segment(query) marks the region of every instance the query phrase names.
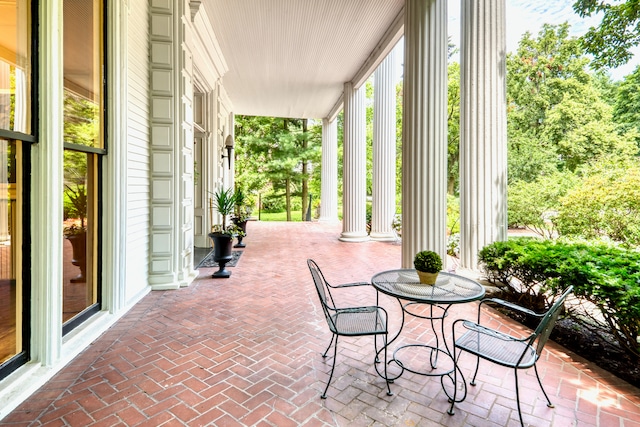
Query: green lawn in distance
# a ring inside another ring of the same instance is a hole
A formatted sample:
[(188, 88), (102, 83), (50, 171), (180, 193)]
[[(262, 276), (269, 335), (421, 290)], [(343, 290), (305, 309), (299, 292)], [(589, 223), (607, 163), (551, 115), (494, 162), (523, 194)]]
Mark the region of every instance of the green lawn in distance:
[[(287, 221), (286, 212), (269, 213), (265, 212), (260, 212), (260, 221)], [(302, 222), (302, 211), (292, 211), (291, 216), (292, 222)]]

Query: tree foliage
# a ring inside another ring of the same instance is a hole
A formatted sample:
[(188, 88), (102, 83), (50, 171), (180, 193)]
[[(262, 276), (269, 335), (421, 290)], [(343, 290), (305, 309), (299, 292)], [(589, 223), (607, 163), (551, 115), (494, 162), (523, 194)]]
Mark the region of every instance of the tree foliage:
[(561, 206), (558, 218), (558, 229), (563, 235), (583, 237), (589, 239), (603, 239), (629, 246), (640, 246), (640, 162), (636, 159), (630, 159), (625, 162), (621, 162), (617, 159), (611, 159), (607, 161), (602, 161), (587, 170), (584, 179), (564, 196), (561, 200)]
[[(592, 165), (609, 164), (621, 171), (638, 152), (635, 130), (614, 122), (614, 104), (620, 120), (635, 120), (632, 107), (625, 111), (628, 115), (622, 114), (624, 101), (619, 94), (617, 103), (613, 102), (618, 89), (604, 73), (590, 71), (589, 62), (578, 39), (569, 37), (569, 25), (563, 24), (557, 26), (545, 25), (535, 39), (528, 33), (523, 36), (516, 54), (510, 54), (507, 59), (509, 196), (508, 201), (509, 225), (527, 227), (548, 238), (563, 234), (586, 237), (607, 236), (615, 240), (633, 239), (632, 225), (613, 220), (614, 212), (621, 213), (623, 209), (600, 209), (603, 204), (622, 204), (631, 213), (630, 200), (619, 199), (613, 203), (613, 198), (622, 195), (611, 180)], [(601, 229), (605, 216), (607, 232)], [(629, 90), (633, 90), (633, 80), (629, 79)], [(629, 197), (635, 193), (627, 188)]]
[(447, 145), (448, 149), (447, 156), (447, 165), (448, 169), (447, 184), (447, 190), (448, 194), (454, 195), (458, 194), (459, 188), (459, 152), (460, 138), (460, 67), (458, 63), (454, 62), (448, 64), (448, 88), (447, 123), (448, 127), (447, 140)]
[(577, 176), (570, 172), (556, 172), (550, 175), (543, 175), (531, 182), (519, 181), (509, 186), (508, 191), (508, 218), (510, 227), (525, 227), (546, 238), (552, 238), (557, 235), (556, 218), (561, 205), (560, 200), (575, 185), (578, 180)]
[(589, 17), (596, 14), (602, 14), (603, 18), (601, 24), (597, 27), (591, 27), (586, 34), (581, 38), (587, 52), (594, 56), (594, 65), (601, 67), (616, 67), (627, 63), (633, 56), (631, 49), (640, 43), (640, 1), (636, 0), (619, 1), (603, 0), (576, 0), (573, 7), (580, 17)]
[(640, 149), (640, 66), (637, 66), (633, 73), (627, 75), (619, 86), (615, 97), (615, 101), (613, 113), (613, 118), (622, 131), (631, 133), (632, 132), (637, 145)]
[(618, 153), (623, 158), (635, 153), (632, 135), (620, 134), (613, 120), (612, 106), (603, 100), (603, 92), (610, 93), (613, 88), (602, 77), (589, 71), (589, 62), (578, 39), (569, 36), (569, 24), (554, 25), (544, 24), (536, 39), (527, 33), (523, 36), (516, 53), (508, 55), (507, 66), (509, 178), (511, 182), (522, 180), (532, 182), (542, 175), (548, 175), (557, 170), (568, 170), (573, 171), (605, 154)]
[(293, 202), (292, 197), (302, 197), (303, 180), (310, 178), (308, 173), (304, 173), (303, 163), (311, 161), (317, 164), (319, 156), (319, 148), (320, 144), (317, 140), (317, 132), (303, 131), (305, 125), (302, 119), (297, 119), (246, 116), (236, 116), (236, 138), (239, 142), (236, 152), (236, 181), (242, 184), (244, 191), (264, 193), (266, 198), (271, 197), (284, 198), (289, 220)]

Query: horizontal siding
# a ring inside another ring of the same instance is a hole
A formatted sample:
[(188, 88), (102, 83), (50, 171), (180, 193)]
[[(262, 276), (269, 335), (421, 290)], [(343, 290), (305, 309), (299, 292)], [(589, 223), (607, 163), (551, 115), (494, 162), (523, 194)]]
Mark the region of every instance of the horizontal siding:
[(149, 43), (148, 2), (130, 2), (130, 10), (128, 28), (128, 100), (127, 109), (128, 113), (127, 176), (127, 270), (127, 299), (132, 298), (148, 285), (149, 233), (149, 207), (150, 193), (149, 179), (150, 157), (149, 148), (150, 144), (149, 117), (150, 112), (149, 89), (149, 72), (148, 49)]

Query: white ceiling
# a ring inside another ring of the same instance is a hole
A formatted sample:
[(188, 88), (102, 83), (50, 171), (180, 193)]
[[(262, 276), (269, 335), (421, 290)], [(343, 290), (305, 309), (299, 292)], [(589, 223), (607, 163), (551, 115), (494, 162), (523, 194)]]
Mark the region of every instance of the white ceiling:
[(235, 114), (300, 118), (324, 118), (336, 114), (340, 107), (344, 81), (353, 81), (357, 87), (368, 77), (401, 36), (402, 32), (404, 0), (205, 0), (203, 2), (229, 69), (223, 78), (223, 84), (232, 102)]

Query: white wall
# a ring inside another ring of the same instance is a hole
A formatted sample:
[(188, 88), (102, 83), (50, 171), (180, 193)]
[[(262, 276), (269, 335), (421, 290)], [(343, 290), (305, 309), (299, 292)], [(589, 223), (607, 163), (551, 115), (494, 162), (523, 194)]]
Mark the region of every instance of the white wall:
[(133, 298), (148, 286), (149, 217), (150, 188), (149, 183), (150, 158), (149, 147), (150, 134), (149, 125), (150, 110), (149, 91), (149, 16), (148, 3), (141, 1), (130, 2), (127, 37), (127, 83), (128, 90), (126, 107), (127, 111), (127, 141), (112, 141), (113, 144), (125, 144), (127, 152), (127, 210), (121, 214), (126, 216), (126, 250), (127, 254), (126, 267), (126, 300)]

